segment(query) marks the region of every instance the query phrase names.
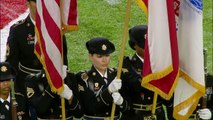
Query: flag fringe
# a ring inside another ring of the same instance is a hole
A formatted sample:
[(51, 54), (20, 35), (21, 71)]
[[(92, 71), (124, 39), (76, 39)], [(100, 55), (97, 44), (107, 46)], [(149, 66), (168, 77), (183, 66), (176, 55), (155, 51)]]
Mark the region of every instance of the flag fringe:
[(172, 97), (173, 93), (178, 81), (179, 77), (179, 69), (175, 77), (175, 80), (168, 94), (159, 89), (158, 87), (154, 86), (148, 82), (155, 80), (161, 79), (166, 76), (170, 74), (174, 71), (173, 68), (173, 67), (171, 64), (170, 66), (160, 72), (153, 73), (148, 75), (144, 77), (143, 78), (141, 85), (146, 88), (152, 91), (156, 92), (162, 97), (167, 100), (168, 100)]
[[(192, 96), (182, 102), (174, 107), (174, 110), (173, 115), (176, 119), (187, 120), (194, 111), (196, 108), (199, 101), (198, 97), (199, 98), (201, 98), (204, 94), (205, 96), (205, 86), (201, 85), (193, 80), (190, 76), (181, 70), (180, 71), (180, 77), (181, 77), (188, 83), (200, 91), (195, 92)], [(177, 113), (179, 112), (190, 105), (191, 105), (192, 103), (192, 105), (189, 109), (187, 113), (185, 115), (181, 115)]]
[(135, 1), (138, 6), (145, 12), (147, 19), (148, 17), (148, 10), (144, 2), (142, 1), (144, 0), (137, 0)]
[(63, 24), (63, 32), (67, 32), (76, 31), (80, 28), (79, 27), (78, 25), (67, 25)]
[[(52, 82), (49, 74), (47, 70), (46, 69), (44, 69), (46, 74), (46, 77), (50, 86), (52, 92), (55, 92), (59, 94), (63, 91), (64, 87), (62, 86), (58, 88), (54, 87), (53, 83)], [(44, 58), (43, 53), (41, 53), (41, 56), (35, 49), (34, 52), (39, 60), (43, 66), (45, 68), (47, 68), (45, 62), (44, 63), (45, 60), (45, 56)], [(41, 52), (42, 52), (42, 47), (41, 46), (40, 37), (37, 27), (35, 27), (35, 33), (37, 38), (37, 42), (39, 45)], [(64, 80), (61, 81), (64, 82)], [(64, 84), (63, 82), (62, 84)]]

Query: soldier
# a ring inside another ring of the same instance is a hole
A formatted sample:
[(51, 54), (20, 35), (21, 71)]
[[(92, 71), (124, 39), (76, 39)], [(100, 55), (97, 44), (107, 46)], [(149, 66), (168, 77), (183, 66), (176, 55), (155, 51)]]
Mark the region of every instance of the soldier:
[(30, 106), (31, 104), (35, 109), (39, 120), (40, 119), (60, 119), (62, 118), (61, 107), (61, 103), (60, 96), (64, 97), (66, 101), (65, 100), (66, 112), (66, 120), (72, 120), (74, 116), (78, 118), (79, 118), (83, 115), (82, 114), (80, 110), (80, 105), (78, 99), (78, 89), (75, 75), (72, 73), (68, 73), (67, 77), (65, 79), (64, 89), (60, 95), (61, 96), (57, 95), (57, 94), (52, 92), (45, 76), (45, 73), (42, 71), (41, 73), (28, 75), (26, 79), (26, 85), (25, 83), (27, 96), (28, 98)]
[[(23, 111), (18, 111), (17, 112), (17, 113), (13, 113), (12, 112), (12, 104), (11, 89), (11, 80), (14, 79), (16, 74), (14, 68), (10, 66), (11, 65), (7, 62), (0, 62), (0, 120), (11, 120), (12, 118), (12, 114), (14, 115), (14, 114), (16, 115), (18, 113), (19, 117), (20, 118), (27, 119), (26, 116), (25, 116)], [(16, 112), (16, 111), (13, 111), (14, 112)]]
[(89, 53), (89, 59), (92, 63), (92, 66), (90, 70), (86, 71), (82, 71), (77, 74), (77, 80), (79, 85), (79, 89), (80, 99), (84, 116), (83, 116), (85, 120), (104, 120), (109, 119), (111, 113), (112, 107), (112, 103), (114, 102), (117, 106), (115, 112), (115, 120), (119, 119), (119, 112), (128, 109), (128, 105), (127, 101), (123, 98), (119, 92), (118, 92), (122, 85), (121, 80), (116, 78), (116, 73), (118, 72), (114, 69), (108, 68), (108, 67), (110, 60), (110, 54), (114, 52), (115, 48), (113, 44), (106, 38), (101, 37), (97, 37), (90, 40), (86, 42), (86, 47)]
[[(128, 85), (126, 92), (125, 90), (126, 93), (129, 97), (132, 104), (130, 110), (123, 113), (122, 116), (122, 120), (142, 120), (146, 119), (151, 116), (151, 112), (154, 92), (151, 91), (141, 86), (142, 74), (143, 63), (144, 53), (145, 40), (147, 31), (147, 26), (145, 25), (138, 25), (136, 26), (135, 26), (129, 30), (129, 45), (132, 49), (136, 51), (136, 53), (131, 57), (133, 58), (125, 57), (124, 56), (123, 64), (123, 68), (126, 68), (133, 76), (138, 77), (138, 79), (127, 81), (124, 83)], [(158, 97), (156, 109), (156, 112), (157, 120), (166, 120), (165, 115), (162, 104), (164, 101), (167, 105), (169, 102), (165, 101), (160, 97)]]
[(195, 111), (194, 112), (189, 118), (191, 119), (189, 120), (195, 120), (199, 119), (206, 120), (211, 120), (213, 111), (213, 75), (207, 74), (206, 77), (206, 93), (200, 100)]
[[(43, 67), (39, 60), (34, 53), (35, 39), (35, 30), (34, 32), (35, 26), (36, 5), (36, 0), (27, 0), (27, 5), (30, 11), (29, 15), (24, 19), (18, 22), (11, 26), (7, 43), (7, 47), (6, 60), (7, 61), (16, 69), (17, 73), (17, 75), (14, 82), (15, 82), (15, 92), (23, 96), (23, 101), (22, 99), (19, 103), (23, 102), (22, 103), (20, 108), (21, 109), (27, 113), (28, 113), (28, 108), (29, 110), (26, 100), (26, 96), (24, 96), (25, 90), (25, 77), (30, 74), (32, 74), (39, 73)], [(63, 51), (64, 53), (64, 64), (67, 65), (67, 49), (65, 37), (63, 35), (64, 39), (63, 41), (64, 45), (63, 44), (64, 49)], [(32, 118), (33, 117), (34, 113), (31, 113)], [(33, 109), (31, 109), (31, 112), (33, 112)]]

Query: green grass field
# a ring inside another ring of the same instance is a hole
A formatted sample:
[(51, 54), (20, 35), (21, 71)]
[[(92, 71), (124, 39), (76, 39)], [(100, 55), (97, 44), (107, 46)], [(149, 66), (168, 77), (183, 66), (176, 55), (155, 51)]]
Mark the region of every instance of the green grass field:
[[(85, 46), (85, 42), (94, 37), (102, 36), (110, 39), (114, 43), (116, 47), (116, 51), (112, 54), (110, 66), (113, 67), (117, 67), (119, 58), (120, 48), (121, 43), (124, 24), (126, 4), (125, 0), (121, 0), (122, 2), (116, 5), (110, 5), (104, 0), (78, 0), (79, 24), (79, 30), (66, 34), (68, 45), (68, 53), (69, 67), (72, 72), (77, 72), (81, 70), (88, 69), (90, 68), (91, 64), (88, 59), (87, 51)], [(209, 73), (213, 74), (212, 66), (213, 60), (213, 50), (212, 19), (212, 0), (203, 0), (203, 27), (204, 43), (203, 41), (204, 46), (208, 51), (208, 57), (207, 64)], [(134, 0), (132, 0), (131, 5), (130, 18), (128, 28), (130, 28), (136, 25), (142, 24), (146, 24), (146, 17), (143, 11), (136, 5)], [(130, 56), (133, 52), (126, 43), (125, 55)], [(127, 38), (128, 41), (128, 35)]]

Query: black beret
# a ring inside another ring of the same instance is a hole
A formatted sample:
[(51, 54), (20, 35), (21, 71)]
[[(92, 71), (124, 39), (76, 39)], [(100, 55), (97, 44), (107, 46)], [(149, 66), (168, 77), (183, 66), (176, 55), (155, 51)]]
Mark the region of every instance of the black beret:
[(109, 54), (115, 51), (115, 47), (113, 43), (111, 42), (106, 38), (100, 37), (96, 37), (98, 38), (94, 38), (86, 42), (86, 47), (89, 53), (93, 54), (94, 53), (101, 55), (104, 55)]
[(9, 80), (15, 78), (16, 74), (14, 68), (7, 62), (0, 62), (0, 79), (1, 83), (3, 81)]
[(147, 32), (147, 25), (139, 25), (137, 26), (132, 27), (134, 28), (129, 29), (129, 46), (134, 50), (135, 50), (134, 45), (136, 44), (140, 47), (144, 49), (145, 43), (145, 38), (146, 40), (145, 36)]

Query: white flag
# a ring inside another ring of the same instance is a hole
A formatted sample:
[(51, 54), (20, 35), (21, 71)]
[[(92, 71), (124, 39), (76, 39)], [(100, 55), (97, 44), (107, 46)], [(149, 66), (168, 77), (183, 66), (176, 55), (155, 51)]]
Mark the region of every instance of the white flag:
[(202, 0), (179, 0), (180, 5), (179, 12), (179, 16), (177, 16), (178, 32), (177, 31), (178, 38), (179, 56), (180, 74), (180, 78), (178, 82), (175, 90), (174, 99), (174, 117), (177, 119), (181, 120), (188, 119), (188, 118), (193, 112), (196, 108), (200, 98), (205, 94), (204, 71), (203, 45), (203, 39), (202, 16)]

